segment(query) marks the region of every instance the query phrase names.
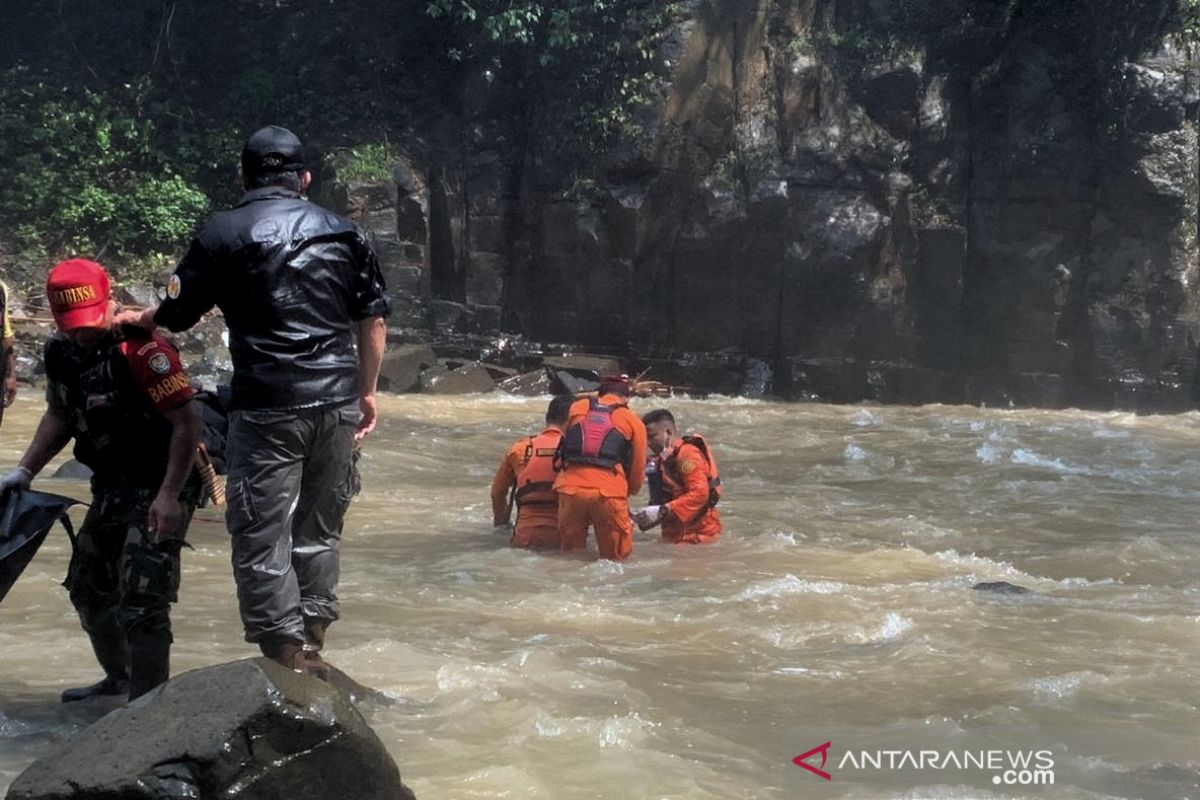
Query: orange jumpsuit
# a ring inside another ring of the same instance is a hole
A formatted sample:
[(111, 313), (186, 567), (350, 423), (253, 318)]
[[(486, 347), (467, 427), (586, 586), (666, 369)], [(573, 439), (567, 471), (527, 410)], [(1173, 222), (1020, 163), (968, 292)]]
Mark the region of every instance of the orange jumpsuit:
[[(613, 560), (623, 560), (632, 553), (632, 522), (629, 510), (628, 496), (637, 494), (643, 482), (647, 445), (646, 429), (639, 417), (626, 407), (613, 410), (612, 419), (615, 429), (631, 443), (629, 474), (623, 465), (610, 468), (586, 464), (567, 464), (559, 474), (554, 487), (559, 496), (558, 523), (562, 551), (586, 548), (589, 524), (594, 530), (600, 557)], [(589, 398), (582, 398), (570, 407), (567, 430), (587, 415), (590, 407)], [(604, 405), (624, 403), (625, 398), (610, 394), (597, 399)]]
[[(552, 504), (531, 503), (519, 505), (517, 509), (517, 521), (510, 544), (515, 547), (559, 549), (560, 545), (557, 524), (557, 506)], [(526, 437), (516, 441), (502, 459), (493, 478), (491, 492), (494, 525), (509, 523), (511, 515), (510, 494), (516, 485), (518, 476), (527, 463), (533, 437)], [(562, 433), (555, 428), (547, 427), (541, 435)]]
[(671, 498), (666, 504), (669, 512), (662, 521), (662, 540), (672, 543), (703, 543), (715, 541), (723, 531), (719, 514), (715, 507), (708, 508), (711, 471), (709, 462), (699, 448), (687, 442), (681, 442), (664, 458), (660, 458), (659, 471), (662, 477), (664, 493)]

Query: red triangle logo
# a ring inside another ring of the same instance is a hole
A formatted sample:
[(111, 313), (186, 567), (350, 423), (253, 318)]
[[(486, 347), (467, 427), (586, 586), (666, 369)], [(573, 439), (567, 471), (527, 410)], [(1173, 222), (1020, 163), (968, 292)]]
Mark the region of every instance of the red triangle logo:
[(831, 741), (828, 741), (823, 744), (797, 756), (791, 760), (794, 764), (807, 770), (827, 780), (831, 780), (830, 774), (806, 762), (806, 760), (819, 752), (821, 755), (821, 768), (825, 766), (828, 750), (831, 745)]

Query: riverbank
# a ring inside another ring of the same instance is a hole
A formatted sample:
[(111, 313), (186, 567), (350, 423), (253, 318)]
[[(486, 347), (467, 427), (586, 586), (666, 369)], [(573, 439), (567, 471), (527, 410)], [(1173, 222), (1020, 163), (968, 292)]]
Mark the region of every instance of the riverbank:
[[(1195, 409), (1191, 388), (1178, 379), (1149, 379), (1137, 373), (1091, 386), (1085, 399), (1066, 375), (1034, 372), (1010, 374), (984, 370), (936, 370), (901, 361), (862, 361), (852, 358), (789, 358), (777, 361), (756, 358), (735, 347), (712, 351), (659, 350), (616, 339), (608, 347), (539, 342), (502, 329), (498, 308), (422, 299), (402, 291), (392, 292), (397, 309), (389, 320), (388, 349), (379, 389), (393, 393), (471, 394), (500, 391), (523, 396), (594, 390), (597, 376), (606, 372), (629, 372), (657, 385), (654, 390), (701, 397), (715, 395), (845, 404), (866, 403), (913, 405), (941, 403), (1001, 408), (1082, 408), (1092, 410), (1128, 410), (1140, 413), (1184, 412)], [(232, 368), (223, 321), (216, 311), (190, 331), (172, 335), (194, 380), (207, 389), (228, 382)], [(14, 291), (14, 323), (18, 348), (18, 380), (28, 386), (38, 386), (43, 372), (41, 349), (54, 328), (37, 288), (23, 294)], [(115, 288), (118, 301), (139, 306), (157, 302), (164, 288), (140, 283)]]

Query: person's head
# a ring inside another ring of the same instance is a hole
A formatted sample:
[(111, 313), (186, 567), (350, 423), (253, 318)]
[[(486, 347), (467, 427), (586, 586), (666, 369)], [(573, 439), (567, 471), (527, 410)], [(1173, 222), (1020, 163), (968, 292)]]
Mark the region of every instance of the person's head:
[(112, 327), (113, 311), (109, 276), (102, 265), (86, 259), (73, 259), (57, 263), (47, 275), (46, 292), (58, 330), (82, 347), (94, 347)]
[(271, 186), (278, 186), (300, 193), (306, 192), (311, 182), (311, 173), (305, 169), (303, 146), (299, 138), (289, 130), (278, 126), (267, 126), (253, 133), (246, 141), (242, 152), (240, 173), (243, 186), (246, 190)]
[(666, 409), (656, 409), (645, 414), (642, 419), (647, 431), (647, 446), (657, 455), (670, 447), (675, 437), (675, 421), (671, 412)]
[(619, 375), (605, 375), (600, 378), (598, 390), (598, 395), (601, 396), (612, 394), (623, 396), (628, 396), (630, 391), (630, 384), (628, 375), (623, 374)]
[(568, 420), (570, 407), (575, 399), (573, 395), (557, 395), (550, 401), (545, 416), (545, 421), (548, 426), (564, 428)]

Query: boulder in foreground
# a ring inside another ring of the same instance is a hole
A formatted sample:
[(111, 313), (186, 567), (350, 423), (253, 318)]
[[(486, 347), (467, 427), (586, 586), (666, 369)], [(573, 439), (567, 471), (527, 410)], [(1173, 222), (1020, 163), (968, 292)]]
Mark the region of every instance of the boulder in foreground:
[(397, 766), (345, 692), (328, 683), (292, 672), (267, 659), (254, 658), (186, 672), (140, 699), (105, 716), (58, 751), (35, 761), (10, 787), (7, 800), (96, 800), (121, 797), (131, 800), (156, 800), (221, 797), (230, 800), (295, 800), (414, 800), (412, 792), (403, 785)]

